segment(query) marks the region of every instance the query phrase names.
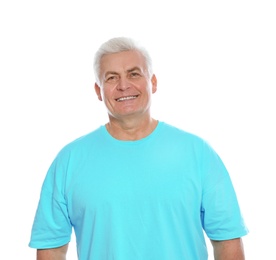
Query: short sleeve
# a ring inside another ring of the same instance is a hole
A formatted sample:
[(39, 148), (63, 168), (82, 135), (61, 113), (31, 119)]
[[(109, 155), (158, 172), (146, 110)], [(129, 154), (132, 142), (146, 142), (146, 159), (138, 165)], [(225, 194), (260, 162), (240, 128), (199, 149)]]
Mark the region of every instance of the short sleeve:
[(70, 240), (72, 231), (72, 227), (68, 213), (67, 206), (64, 194), (64, 186), (66, 171), (66, 166), (61, 163), (59, 159), (55, 159), (48, 171), (45, 179), (42, 186), (40, 197), (38, 205), (33, 224), (29, 246), (33, 248), (39, 248), (41, 249), (58, 247), (67, 244)]
[(245, 225), (241, 212), (236, 194), (229, 174), (225, 166), (220, 158), (214, 150), (210, 147), (207, 143), (203, 151), (203, 161), (202, 166), (203, 178), (203, 182), (202, 205), (201, 210), (203, 227), (208, 237), (213, 240), (226, 240), (241, 237), (248, 233), (247, 227)]

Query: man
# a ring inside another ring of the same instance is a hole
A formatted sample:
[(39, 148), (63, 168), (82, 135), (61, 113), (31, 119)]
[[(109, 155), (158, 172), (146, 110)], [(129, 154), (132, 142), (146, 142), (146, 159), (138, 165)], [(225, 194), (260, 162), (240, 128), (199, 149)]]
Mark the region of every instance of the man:
[(152, 118), (150, 111), (152, 95), (157, 89), (157, 80), (152, 71), (151, 59), (146, 50), (129, 38), (120, 37), (109, 40), (101, 46), (95, 56), (94, 66), (96, 79), (95, 90), (99, 100), (104, 102), (108, 112), (109, 120), (107, 124), (65, 146), (59, 153), (50, 167), (43, 184), (41, 195), (33, 226), (30, 247), (37, 248), (37, 260), (65, 260), (67, 249), (73, 227), (76, 235), (78, 258), (82, 260), (176, 260), (180, 259), (201, 260), (208, 258), (203, 231), (210, 238), (213, 246), (215, 259), (224, 260), (244, 260), (242, 237), (248, 232), (243, 222), (238, 203), (228, 172), (216, 152), (201, 138), (165, 123)]

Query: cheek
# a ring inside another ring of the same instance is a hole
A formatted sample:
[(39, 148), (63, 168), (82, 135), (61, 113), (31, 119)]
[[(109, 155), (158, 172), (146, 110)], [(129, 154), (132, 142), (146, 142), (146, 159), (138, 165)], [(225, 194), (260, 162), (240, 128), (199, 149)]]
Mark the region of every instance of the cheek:
[(102, 96), (102, 100), (106, 103), (111, 103), (109, 102), (113, 100), (112, 95), (113, 97), (112, 91), (108, 89), (104, 89), (106, 90), (102, 90), (101, 94)]

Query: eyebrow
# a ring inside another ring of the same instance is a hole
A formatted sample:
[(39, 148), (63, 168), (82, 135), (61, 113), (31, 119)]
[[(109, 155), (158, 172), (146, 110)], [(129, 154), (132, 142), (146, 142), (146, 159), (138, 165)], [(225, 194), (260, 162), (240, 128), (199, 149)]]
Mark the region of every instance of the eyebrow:
[(141, 68), (140, 68), (136, 66), (126, 71), (129, 72), (127, 73), (132, 72), (137, 70), (141, 72), (142, 72)]
[(104, 75), (105, 77), (110, 74), (115, 75), (116, 75), (120, 74), (114, 71), (107, 71)]

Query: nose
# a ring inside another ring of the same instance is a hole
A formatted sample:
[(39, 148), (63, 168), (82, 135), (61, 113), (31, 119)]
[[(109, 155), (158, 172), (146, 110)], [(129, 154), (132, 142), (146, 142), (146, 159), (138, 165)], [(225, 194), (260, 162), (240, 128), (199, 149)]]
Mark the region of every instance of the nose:
[(131, 84), (128, 80), (127, 78), (123, 78), (122, 76), (118, 82), (117, 87), (116, 85), (117, 90), (123, 91), (128, 89), (129, 87), (130, 89)]

